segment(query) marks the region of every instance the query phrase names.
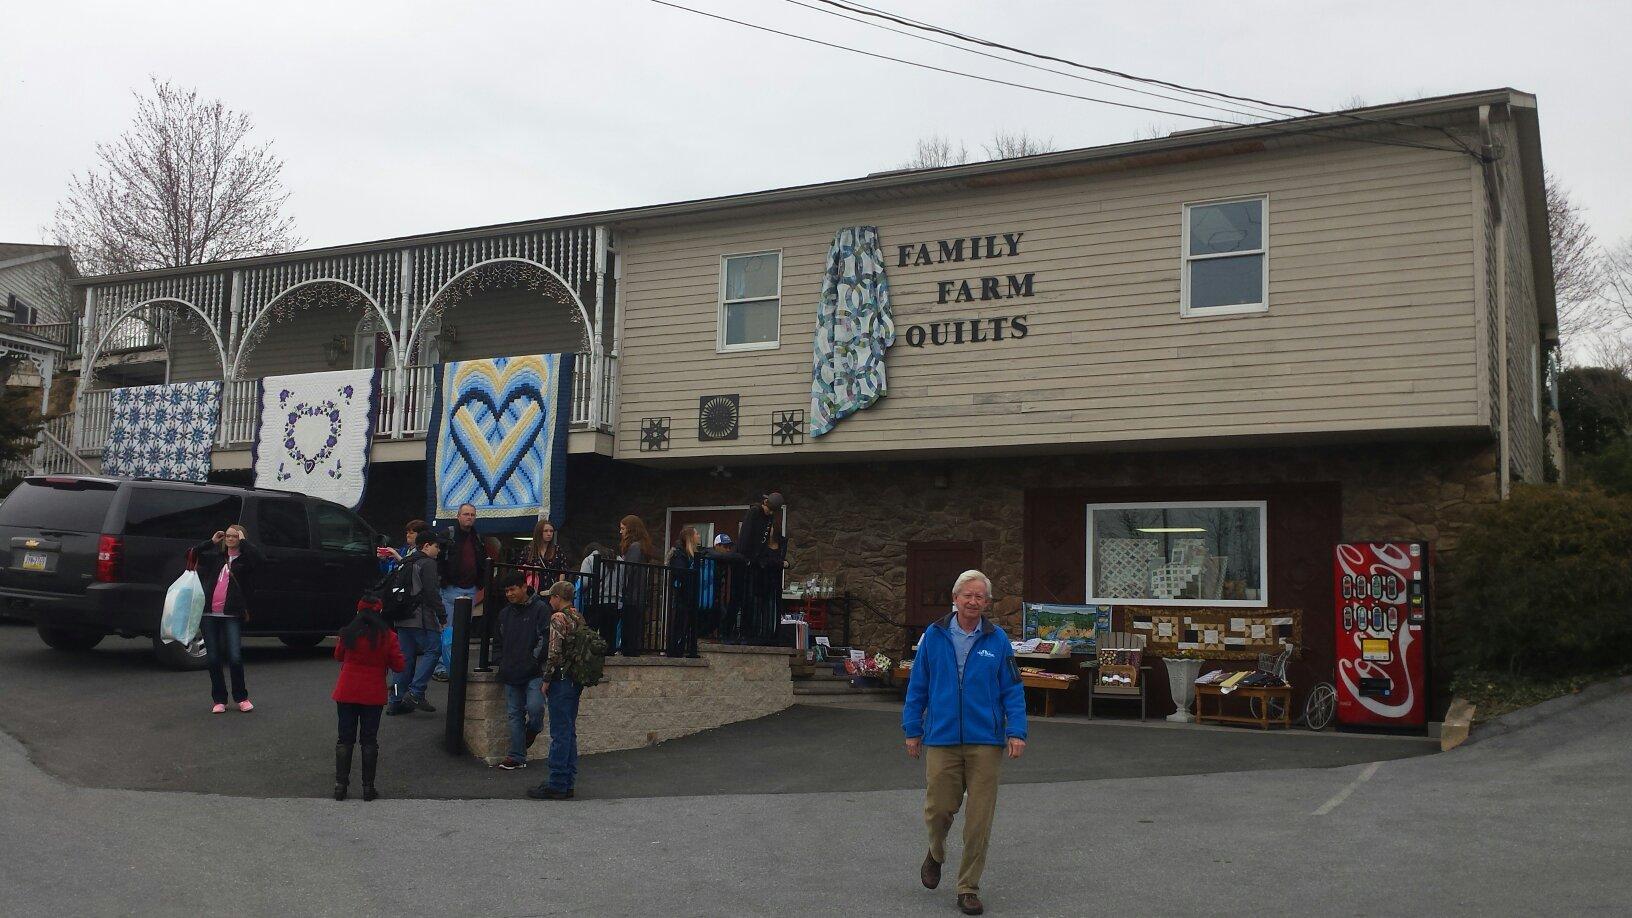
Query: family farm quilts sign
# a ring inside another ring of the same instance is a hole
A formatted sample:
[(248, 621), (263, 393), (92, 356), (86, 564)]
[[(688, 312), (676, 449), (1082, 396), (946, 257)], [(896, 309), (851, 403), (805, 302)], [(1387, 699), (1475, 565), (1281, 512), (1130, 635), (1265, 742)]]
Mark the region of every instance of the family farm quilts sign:
[(440, 366), (427, 447), (429, 520), (452, 520), (463, 502), (474, 505), (483, 531), (529, 531), (539, 517), (548, 517), (559, 525), (564, 511), (566, 454), (570, 423), (574, 354), (551, 354), (453, 362)]
[(370, 369), (266, 377), (260, 387), (258, 433), (252, 452), (255, 486), (310, 494), (354, 509), (362, 503), (369, 467), (376, 417), (376, 373)]
[(219, 423), (222, 383), (209, 381), (113, 389), (110, 396), (112, 418), (102, 460), (103, 470), (108, 475), (205, 482), (211, 467), (211, 451)]

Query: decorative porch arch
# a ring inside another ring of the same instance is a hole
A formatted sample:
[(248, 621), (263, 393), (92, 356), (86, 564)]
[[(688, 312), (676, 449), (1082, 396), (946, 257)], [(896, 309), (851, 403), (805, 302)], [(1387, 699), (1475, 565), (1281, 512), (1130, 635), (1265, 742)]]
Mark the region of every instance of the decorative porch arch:
[[(97, 323), (98, 330), (91, 338), (90, 346), (84, 349), (81, 360), (82, 369), (76, 386), (73, 404), (76, 414), (81, 410), (84, 398), (95, 375), (95, 368), (109, 339), (123, 323), (144, 309), (159, 308), (189, 311), (200, 320), (214, 342), (219, 364), (224, 378), (228, 364), (227, 347), (210, 315), (196, 304), (177, 297), (159, 296), (120, 309), (111, 321)], [(170, 340), (166, 337), (165, 342), (168, 350)]]
[(363, 303), (374, 311), (386, 333), (391, 336), (394, 349), (397, 343), (389, 314), (369, 292), (357, 284), (337, 277), (319, 277), (298, 282), (278, 292), (259, 309), (250, 324), (240, 332), (230, 366), (230, 373), (224, 377), (230, 380), (237, 379), (244, 359), (258, 342), (258, 335), (263, 334), (267, 325), (275, 321), (279, 305), (301, 291), (317, 285), (335, 284), (347, 288), (360, 297)]
[(399, 367), (404, 365), (405, 355), (411, 351), (419, 339), (422, 328), (428, 318), (443, 313), (451, 304), (447, 302), (448, 294), (464, 279), (481, 270), (504, 264), (524, 265), (540, 272), (567, 296), (566, 305), (575, 307), (586, 338), (586, 349), (594, 358), (598, 358), (601, 348), (600, 332), (578, 294), (561, 274), (547, 265), (524, 256), (500, 256), (482, 260), (461, 270), (445, 281), (418, 311), (411, 326), (407, 341), (399, 350), (397, 360)]

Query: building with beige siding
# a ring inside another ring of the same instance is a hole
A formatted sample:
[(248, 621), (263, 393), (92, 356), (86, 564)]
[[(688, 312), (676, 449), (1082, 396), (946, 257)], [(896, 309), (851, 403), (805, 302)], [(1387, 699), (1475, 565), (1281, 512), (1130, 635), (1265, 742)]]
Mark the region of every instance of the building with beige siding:
[[(995, 579), (1003, 624), (1017, 626), (1022, 600), (1297, 617), (1301, 648), (1294, 684), (1329, 679), (1332, 661), (1331, 545), (1344, 539), (1426, 539), (1448, 558), (1471, 514), (1517, 481), (1543, 480), (1547, 366), (1557, 338), (1535, 98), (1505, 89), (1029, 157), (406, 238), (135, 275), (85, 279), (89, 330), (158, 309), (176, 315), (170, 379), (225, 382), (224, 419), (213, 466), (229, 480), (249, 468), (249, 396), (259, 375), (374, 365), (386, 390), (365, 517), (386, 532), (422, 513), (430, 370), (439, 361), (548, 352), (579, 352), (565, 530), (569, 542), (610, 539), (619, 517), (633, 512), (670, 537), (684, 524), (727, 530), (750, 498), (774, 487), (786, 495), (792, 579), (831, 573), (851, 596), (857, 642), (891, 652), (947, 606), (952, 575), (979, 566)], [(883, 349), (884, 392), (819, 436), (811, 428), (820, 307), (838, 233), (863, 228), (886, 279), (894, 343)], [(93, 457), (106, 434), (83, 423), (78, 448)], [(82, 392), (84, 418), (98, 416), (95, 380)]]

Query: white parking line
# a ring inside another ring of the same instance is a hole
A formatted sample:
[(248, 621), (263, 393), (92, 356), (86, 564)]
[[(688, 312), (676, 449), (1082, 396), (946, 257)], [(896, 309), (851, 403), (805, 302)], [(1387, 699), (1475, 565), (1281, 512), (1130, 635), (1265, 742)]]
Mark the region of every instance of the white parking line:
[(1346, 800), (1360, 785), (1370, 780), (1380, 767), (1383, 762), (1373, 762), (1366, 766), (1360, 774), (1349, 784), (1313, 812), (1313, 816), (1325, 816)]

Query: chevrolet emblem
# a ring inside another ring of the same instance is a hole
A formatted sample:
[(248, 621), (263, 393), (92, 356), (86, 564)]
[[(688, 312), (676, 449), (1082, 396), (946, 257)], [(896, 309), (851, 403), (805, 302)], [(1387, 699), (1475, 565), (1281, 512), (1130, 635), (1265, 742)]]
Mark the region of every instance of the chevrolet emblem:
[(39, 548), (41, 543), (36, 539), (30, 539), (25, 542), (25, 547), (29, 549), (34, 549)]

